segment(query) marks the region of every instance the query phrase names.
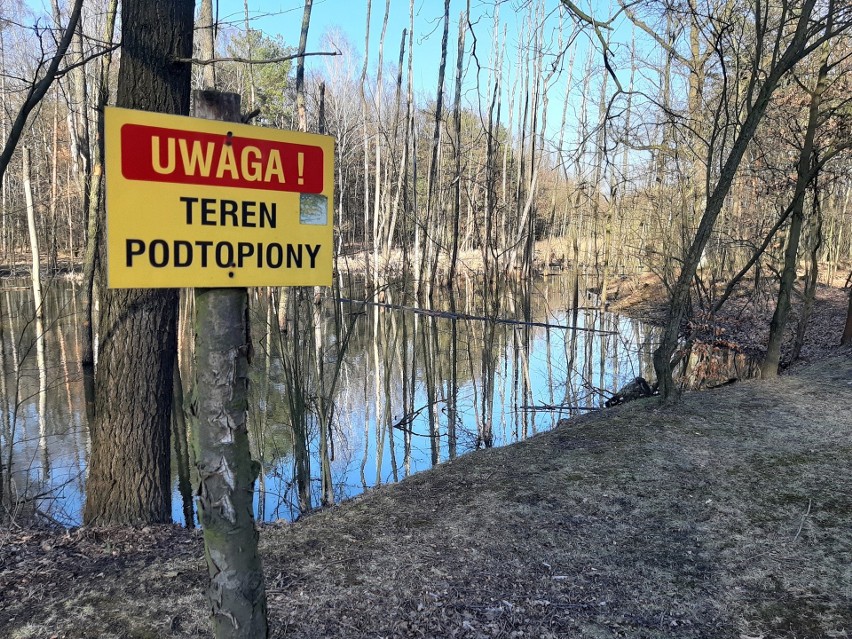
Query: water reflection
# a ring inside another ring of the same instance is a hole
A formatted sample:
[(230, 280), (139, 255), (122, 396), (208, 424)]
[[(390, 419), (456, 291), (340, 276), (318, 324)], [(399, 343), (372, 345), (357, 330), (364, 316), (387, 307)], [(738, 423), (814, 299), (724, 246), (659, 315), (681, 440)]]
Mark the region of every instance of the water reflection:
[(85, 406), (76, 354), (78, 346), (74, 302), (77, 287), (66, 281), (55, 281), (44, 289), (45, 322), (43, 326), (36, 318), (31, 289), (22, 281), (5, 283), (2, 293), (2, 354), (3, 386), (2, 390), (3, 430), (0, 441), (3, 458), (3, 488), (7, 495), (17, 495), (26, 500), (38, 500), (41, 511), (61, 521), (77, 521), (84, 489), (83, 473), (88, 453), (88, 439), (85, 427)]
[[(650, 353), (655, 332), (649, 325), (582, 306), (584, 286), (578, 275), (567, 274), (526, 284), (507, 284), (495, 292), (471, 282), (452, 297), (445, 292), (425, 305), (417, 305), (403, 283), (372, 293), (356, 281), (341, 280), (335, 290), (291, 289), (256, 289), (250, 295), (254, 354), (251, 370), (249, 428), (254, 457), (262, 464), (256, 512), (259, 519), (293, 518), (306, 509), (345, 499), (381, 483), (392, 482), (475, 449), (518, 441), (554, 426), (558, 420), (600, 407), (619, 387), (636, 376), (653, 377)], [(5, 468), (11, 462), (13, 486), (3, 488), (37, 501), (40, 509), (61, 522), (79, 523), (84, 491), (88, 444), (75, 300), (79, 289), (71, 280), (54, 281), (45, 293), (47, 323), (43, 364), (37, 356), (31, 292), (24, 282), (6, 282), (2, 292), (2, 335), (3, 405), (2, 448)], [(193, 512), (180, 494), (188, 495), (194, 469), (185, 443), (192, 424), (174, 415), (174, 520), (183, 522)], [(175, 405), (180, 407), (191, 376), (191, 325), (182, 324), (179, 368), (184, 385), (175, 385)], [(192, 297), (182, 297), (182, 317), (191, 317)]]

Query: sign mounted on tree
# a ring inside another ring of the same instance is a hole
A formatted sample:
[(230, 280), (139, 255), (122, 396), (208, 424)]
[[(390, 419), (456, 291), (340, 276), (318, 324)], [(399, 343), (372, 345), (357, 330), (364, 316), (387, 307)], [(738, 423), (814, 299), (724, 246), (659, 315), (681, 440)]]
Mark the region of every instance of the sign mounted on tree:
[(263, 128), (233, 123), (108, 107), (105, 117), (108, 286), (114, 288), (292, 286), (330, 285), (332, 279), (334, 139), (327, 136)]

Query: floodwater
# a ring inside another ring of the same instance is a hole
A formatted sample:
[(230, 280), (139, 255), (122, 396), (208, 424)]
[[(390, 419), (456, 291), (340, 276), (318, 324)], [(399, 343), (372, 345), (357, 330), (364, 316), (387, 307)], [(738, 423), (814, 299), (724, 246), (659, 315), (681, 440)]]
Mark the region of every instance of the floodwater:
[[(261, 520), (294, 519), (299, 514), (292, 425), (295, 404), (306, 407), (300, 421), (308, 434), (311, 505), (318, 506), (321, 498), (320, 415), (330, 424), (327, 445), (334, 499), (340, 501), (382, 483), (392, 482), (480, 447), (510, 444), (554, 427), (559, 419), (598, 409), (620, 387), (637, 376), (652, 377), (651, 355), (656, 333), (650, 325), (591, 308), (582, 282), (576, 275), (566, 274), (489, 291), (472, 282), (450, 298), (446, 292), (427, 308), (419, 307), (398, 286), (367, 294), (363, 286), (346, 282), (324, 292), (324, 302), (315, 306), (312, 290), (251, 290), (253, 356), (250, 376), (249, 429), (254, 455), (264, 468), (257, 488), (256, 515)], [(79, 351), (79, 285), (71, 280), (53, 280), (47, 288), (44, 357), (38, 355), (31, 289), (26, 281), (5, 281), (0, 291), (3, 384), (0, 401), (5, 397), (0, 451), (5, 481), (10, 460), (13, 489), (47, 516), (66, 525), (80, 523), (88, 457), (90, 453)], [(179, 492), (175, 456), (173, 505), (174, 521), (184, 522), (184, 503)], [(185, 375), (191, 358), (184, 354), (182, 368)]]

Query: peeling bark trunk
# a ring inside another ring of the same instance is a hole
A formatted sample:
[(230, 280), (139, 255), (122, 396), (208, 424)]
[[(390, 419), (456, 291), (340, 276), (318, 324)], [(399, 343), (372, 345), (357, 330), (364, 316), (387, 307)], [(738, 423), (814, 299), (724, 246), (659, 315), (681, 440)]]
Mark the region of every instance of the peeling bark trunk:
[[(249, 333), (248, 318), (248, 297), (246, 288), (196, 289), (195, 344), (195, 376), (193, 413), (198, 422), (193, 431), (199, 477), (198, 502), (199, 519), (204, 530), (205, 552), (210, 579), (208, 594), (215, 638), (254, 639), (268, 636), (265, 586), (260, 558), (257, 551), (258, 533), (254, 525), (253, 490), (260, 466), (251, 459), (247, 426)], [(240, 122), (239, 95), (203, 91), (194, 94), (195, 115), (211, 119)]]

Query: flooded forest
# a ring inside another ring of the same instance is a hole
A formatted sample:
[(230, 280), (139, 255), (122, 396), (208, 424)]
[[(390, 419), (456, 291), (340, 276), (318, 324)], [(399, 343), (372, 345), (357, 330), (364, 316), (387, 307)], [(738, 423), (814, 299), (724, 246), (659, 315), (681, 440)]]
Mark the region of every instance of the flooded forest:
[[(757, 375), (769, 379), (800, 356), (813, 332), (808, 323), (822, 296), (841, 301), (842, 312), (828, 340), (852, 342), (852, 196), (850, 161), (852, 10), (847, 2), (574, 3), (567, 0), (371, 2), (331, 19), (342, 3), (290, 2), (284, 13), (248, 2), (174, 1), (151, 44), (154, 65), (180, 69), (153, 79), (133, 74), (141, 45), (129, 23), (144, 20), (150, 1), (52, 0), (45, 16), (34, 5), (12, 0), (0, 4), (0, 138), (4, 144), (0, 158), (0, 499), (3, 519), (33, 518), (54, 524), (175, 522), (195, 527), (197, 485), (196, 289), (109, 289), (106, 244), (104, 176), (104, 107), (111, 106), (189, 115), (192, 89), (238, 93), (243, 122), (260, 127), (315, 133), (334, 137), (334, 195), (315, 219), (333, 225), (333, 282), (325, 287), (254, 287), (247, 290), (245, 355), (245, 430), (254, 467), (254, 517), (259, 521), (292, 520), (473, 451), (517, 442), (619, 400), (619, 391), (638, 377), (663, 401), (675, 401), (680, 393)], [(161, 203), (138, 201), (138, 216)]]

